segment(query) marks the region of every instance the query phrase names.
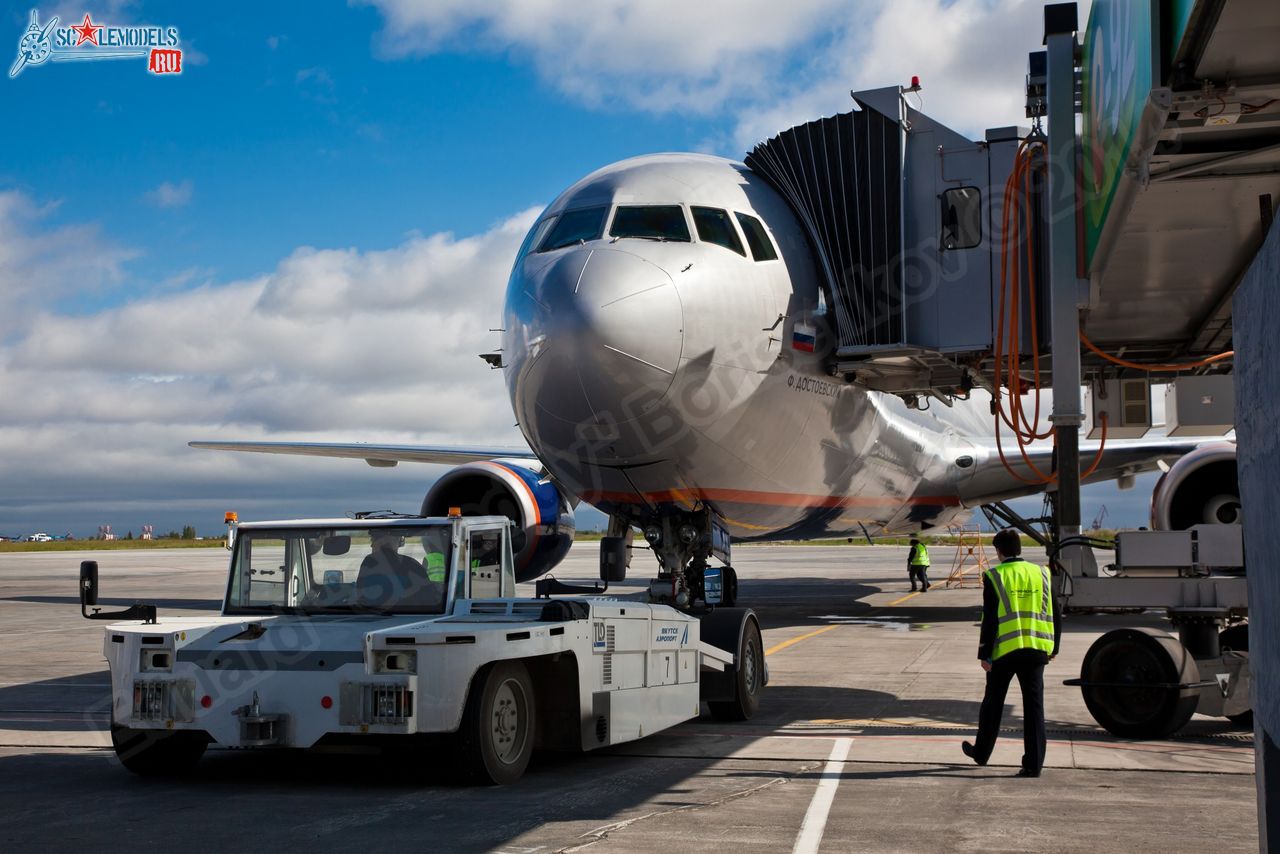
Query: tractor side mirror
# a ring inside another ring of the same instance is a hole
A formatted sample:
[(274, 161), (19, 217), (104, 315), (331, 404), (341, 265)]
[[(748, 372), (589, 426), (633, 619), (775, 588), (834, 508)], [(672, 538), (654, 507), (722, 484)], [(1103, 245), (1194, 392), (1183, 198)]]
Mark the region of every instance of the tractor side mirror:
[(97, 561), (87, 560), (80, 563), (80, 580), (79, 587), (82, 610), (90, 606), (98, 605), (98, 565)]
[(91, 614), (89, 608), (98, 604), (98, 561), (81, 561), (80, 568), (79, 595), (82, 616), (94, 620), (128, 620), (139, 619), (148, 624), (156, 624), (156, 606), (148, 604), (137, 603), (123, 610), (104, 613), (96, 607)]

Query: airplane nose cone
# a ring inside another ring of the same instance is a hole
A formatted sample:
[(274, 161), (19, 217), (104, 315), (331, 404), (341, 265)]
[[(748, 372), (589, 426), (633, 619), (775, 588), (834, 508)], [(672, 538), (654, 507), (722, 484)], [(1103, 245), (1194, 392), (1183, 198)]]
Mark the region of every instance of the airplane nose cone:
[(671, 277), (659, 266), (631, 252), (611, 247), (582, 248), (564, 255), (528, 277), (525, 290), (529, 320), (520, 326), (525, 341), (508, 341), (507, 350), (521, 362), (512, 390), (513, 402), (523, 424), (535, 434), (545, 434), (548, 420), (560, 422), (557, 432), (572, 425), (627, 423), (655, 408), (672, 384), (683, 346), (683, 309)]

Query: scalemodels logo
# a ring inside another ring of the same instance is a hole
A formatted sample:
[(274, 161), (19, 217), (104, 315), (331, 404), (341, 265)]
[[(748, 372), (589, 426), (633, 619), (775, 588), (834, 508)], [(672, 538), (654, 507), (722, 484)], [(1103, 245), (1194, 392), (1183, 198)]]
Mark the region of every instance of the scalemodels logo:
[(28, 66), (37, 66), (48, 62), (132, 59), (146, 58), (148, 71), (154, 74), (182, 74), (182, 58), (178, 29), (174, 27), (142, 26), (112, 26), (93, 22), (89, 14), (85, 14), (82, 24), (57, 28), (59, 18), (55, 16), (42, 26), (36, 9), (31, 9), (29, 26), (19, 40), (17, 57), (9, 72), (9, 78), (15, 78)]

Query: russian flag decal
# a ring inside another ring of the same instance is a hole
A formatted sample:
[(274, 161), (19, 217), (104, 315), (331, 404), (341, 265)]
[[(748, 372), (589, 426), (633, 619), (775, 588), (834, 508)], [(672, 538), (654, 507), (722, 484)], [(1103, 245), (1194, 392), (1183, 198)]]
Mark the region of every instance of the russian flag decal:
[(815, 348), (816, 332), (816, 328), (811, 326), (798, 323), (794, 325), (792, 335), (792, 348), (798, 350), (805, 352), (814, 352)]

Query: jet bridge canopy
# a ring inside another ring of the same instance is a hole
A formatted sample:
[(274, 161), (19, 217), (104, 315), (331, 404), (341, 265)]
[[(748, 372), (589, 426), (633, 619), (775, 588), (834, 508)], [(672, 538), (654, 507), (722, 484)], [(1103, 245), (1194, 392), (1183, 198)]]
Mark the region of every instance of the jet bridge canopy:
[(831, 373), (909, 398), (925, 393), (941, 397), (984, 381), (974, 366), (991, 353), (996, 310), (993, 279), (1004, 182), (1013, 168), (1014, 155), (1025, 132), (1013, 127), (991, 130), (981, 142), (968, 139), (913, 108), (897, 86), (852, 94), (860, 109), (793, 127), (754, 147), (744, 162), (784, 196), (809, 234), (823, 282), (835, 347), (829, 355)]
[(787, 199), (814, 240), (841, 348), (901, 345), (905, 334), (899, 257), (902, 251), (902, 148), (899, 122), (872, 109), (844, 113), (796, 126), (755, 147), (744, 160), (747, 166), (762, 176)]

